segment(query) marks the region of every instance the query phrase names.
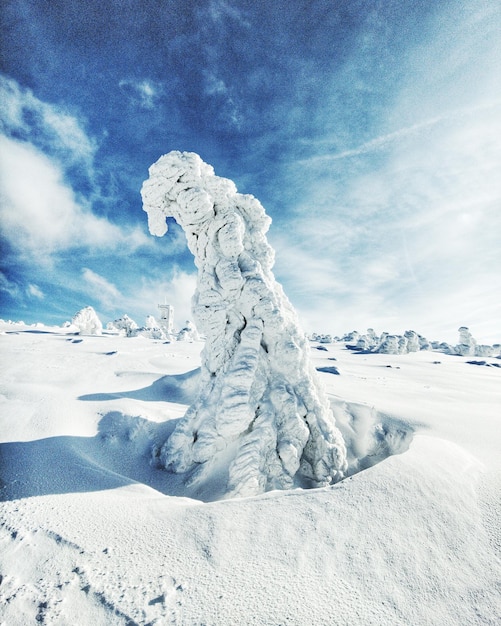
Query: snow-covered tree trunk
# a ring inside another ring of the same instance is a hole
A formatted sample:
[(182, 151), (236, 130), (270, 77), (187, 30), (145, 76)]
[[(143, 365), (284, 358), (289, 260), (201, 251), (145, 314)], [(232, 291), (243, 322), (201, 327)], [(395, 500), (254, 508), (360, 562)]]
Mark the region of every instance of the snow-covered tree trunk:
[(216, 176), (213, 169), (194, 153), (172, 152), (161, 157), (149, 170), (149, 178), (142, 186), (143, 208), (148, 214), (150, 233), (161, 237), (167, 231), (166, 216), (172, 216), (184, 230), (198, 270), (198, 285), (192, 301), (196, 325), (207, 338), (202, 357), (201, 385), (198, 397), (162, 448), (161, 461), (166, 468), (177, 473), (189, 473), (189, 481), (203, 491), (218, 490), (231, 495), (252, 495), (272, 489), (323, 485), (340, 480), (346, 468), (346, 448), (309, 358), (309, 347), (291, 305), (271, 272), (275, 254), (265, 238), (271, 221), (260, 204), (253, 196), (239, 194), (232, 181)]

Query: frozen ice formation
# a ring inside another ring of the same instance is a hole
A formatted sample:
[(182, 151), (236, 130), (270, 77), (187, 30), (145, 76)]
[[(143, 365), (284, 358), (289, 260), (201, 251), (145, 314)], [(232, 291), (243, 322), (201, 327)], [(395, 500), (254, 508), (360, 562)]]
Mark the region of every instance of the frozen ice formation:
[(274, 254), (265, 237), (271, 221), (256, 198), (238, 193), (233, 181), (216, 176), (213, 169), (196, 154), (175, 151), (161, 157), (149, 170), (149, 178), (142, 186), (143, 208), (147, 212), (150, 232), (161, 237), (167, 230), (166, 217), (173, 217), (184, 230), (198, 270), (198, 281), (192, 304), (197, 328), (207, 337), (202, 356), (201, 384), (198, 396), (161, 449), (160, 460), (166, 468), (177, 473), (187, 473), (187, 483), (200, 493), (218, 490), (223, 495), (247, 496), (273, 489), (326, 485), (342, 478), (347, 467), (345, 445), (309, 357), (306, 337), (299, 327), (295, 312), (272, 273)]
[(92, 306), (87, 306), (76, 313), (72, 320), (71, 324), (78, 329), (79, 334), (92, 335), (102, 335), (102, 324), (95, 311)]

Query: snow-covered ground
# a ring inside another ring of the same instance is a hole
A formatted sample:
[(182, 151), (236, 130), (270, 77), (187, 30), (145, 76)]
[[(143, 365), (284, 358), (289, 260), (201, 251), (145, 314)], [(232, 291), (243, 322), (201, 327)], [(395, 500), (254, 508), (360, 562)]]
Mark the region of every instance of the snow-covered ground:
[(1, 324), (0, 455), (1, 520), (0, 539), (0, 625), (13, 626), (34, 624), (67, 625), (306, 625), (441, 625), (499, 624), (501, 609), (501, 367), (500, 359), (486, 358), (484, 366), (466, 363), (472, 358), (425, 351), (399, 355), (355, 353), (339, 343), (322, 346), (312, 342), (311, 355), (329, 397), (350, 453), (351, 476), (331, 487), (309, 490), (273, 491), (260, 496), (201, 503), (178, 477), (157, 468), (150, 452), (155, 444), (161, 445), (194, 398), (202, 343), (156, 341), (143, 337), (74, 335), (71, 328)]

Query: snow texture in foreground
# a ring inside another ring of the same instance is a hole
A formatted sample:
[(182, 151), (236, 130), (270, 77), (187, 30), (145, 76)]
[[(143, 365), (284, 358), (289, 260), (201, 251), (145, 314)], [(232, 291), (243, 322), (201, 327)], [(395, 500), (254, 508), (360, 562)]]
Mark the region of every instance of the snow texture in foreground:
[[(200, 493), (209, 488), (240, 496), (254, 495), (272, 489), (286, 489), (298, 485), (318, 487), (341, 479), (347, 467), (345, 445), (309, 359), (306, 339), (298, 324), (295, 312), (271, 272), (275, 254), (265, 238), (271, 221), (261, 204), (253, 196), (239, 194), (233, 182), (215, 175), (212, 167), (195, 154), (176, 152), (162, 156), (151, 168), (142, 189), (143, 205), (152, 235), (163, 236), (167, 230), (166, 218), (171, 215), (183, 227), (198, 270), (198, 284), (193, 299), (193, 309), (197, 326), (207, 339), (203, 353), (200, 393), (161, 450), (161, 461), (166, 468), (177, 473), (190, 472), (190, 482), (200, 486)], [(213, 484), (226, 467), (228, 472), (226, 485)]]
[[(73, 339), (74, 328), (0, 324), (1, 375), (0, 448), (0, 623), (10, 626), (48, 625), (120, 626), (131, 625), (304, 626), (485, 626), (499, 623), (501, 485), (500, 368), (466, 365), (473, 358), (422, 351), (406, 355), (358, 354), (338, 341), (322, 352), (313, 347), (310, 360), (319, 367), (336, 364), (342, 376), (318, 373), (333, 403), (334, 416), (348, 446), (349, 478), (327, 489), (272, 492), (258, 497), (206, 503), (195, 500), (180, 475), (164, 473), (149, 463), (152, 444), (162, 444), (198, 390), (199, 345), (184, 341), (159, 345), (158, 340), (136, 340), (114, 333)], [(408, 425), (416, 432), (408, 450)], [(402, 452), (378, 463), (386, 453)]]

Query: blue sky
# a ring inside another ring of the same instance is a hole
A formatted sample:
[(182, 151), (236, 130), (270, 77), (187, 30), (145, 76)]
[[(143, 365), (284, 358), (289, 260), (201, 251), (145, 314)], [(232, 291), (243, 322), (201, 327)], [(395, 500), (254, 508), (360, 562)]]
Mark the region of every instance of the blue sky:
[(337, 334), (373, 326), (378, 332), (414, 329), (432, 339), (456, 340), (458, 326), (467, 325), (477, 339), (487, 342), (501, 341), (501, 37), (501, 6), (498, 1), (322, 0), (132, 1), (5, 0), (2, 7), (0, 178), (1, 318), (61, 324), (85, 305), (94, 305), (104, 323), (126, 313), (141, 323), (165, 299), (174, 305), (178, 326), (190, 316), (190, 298), (195, 286), (195, 268), (181, 229), (174, 224), (161, 240), (149, 235), (139, 192), (149, 166), (169, 150), (195, 151), (219, 174), (235, 181), (240, 192), (256, 195), (273, 220), (268, 239), (276, 251), (275, 274), (298, 311), (305, 330)]

